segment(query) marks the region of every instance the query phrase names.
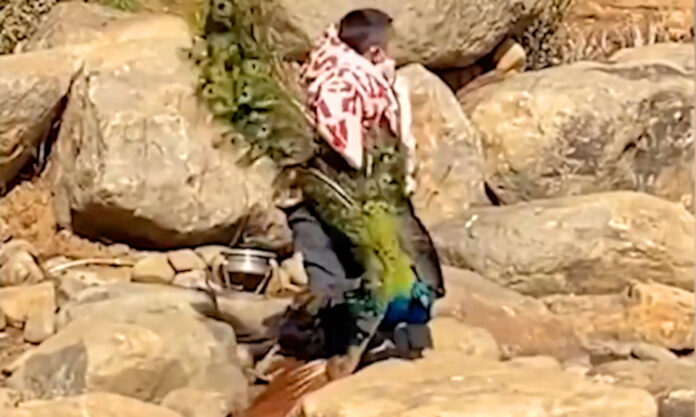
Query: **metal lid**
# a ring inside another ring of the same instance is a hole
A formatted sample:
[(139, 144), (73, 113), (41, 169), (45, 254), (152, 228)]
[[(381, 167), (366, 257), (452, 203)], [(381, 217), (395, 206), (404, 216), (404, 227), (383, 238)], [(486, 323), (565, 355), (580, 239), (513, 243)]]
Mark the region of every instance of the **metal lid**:
[(228, 248), (230, 249), (225, 249), (224, 254), (228, 255), (239, 256), (251, 256), (265, 258), (275, 258), (277, 257), (275, 253), (271, 251), (262, 250), (258, 249), (244, 248)]

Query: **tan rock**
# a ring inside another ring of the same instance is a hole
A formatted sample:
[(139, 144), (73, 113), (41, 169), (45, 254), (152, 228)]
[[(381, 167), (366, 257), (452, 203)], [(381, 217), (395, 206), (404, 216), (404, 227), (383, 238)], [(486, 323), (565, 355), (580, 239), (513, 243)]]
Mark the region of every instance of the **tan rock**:
[(207, 289), (207, 272), (203, 270), (190, 270), (192, 271), (183, 272), (176, 274), (172, 282), (174, 286), (193, 289)]
[(117, 267), (102, 265), (87, 265), (83, 266), (77, 266), (60, 272), (57, 276), (59, 299), (60, 306), (73, 299), (82, 291), (90, 287), (104, 285), (112, 283), (128, 283), (132, 280), (133, 271), (131, 267)]
[(682, 361), (668, 361), (664, 362), (648, 361), (626, 360), (607, 363), (597, 366), (590, 375), (601, 376), (608, 376), (614, 379), (614, 383), (621, 386), (640, 388), (646, 390), (655, 396), (659, 404), (661, 417), (671, 417), (690, 416), (694, 415), (694, 375), (696, 375), (696, 368), (693, 364)]
[(550, 307), (568, 322), (574, 323), (578, 330), (590, 340), (615, 340), (623, 342), (644, 342), (676, 350), (694, 349), (694, 297), (693, 292), (655, 283), (632, 284), (624, 293), (614, 296), (609, 296), (603, 299), (591, 296), (579, 297), (555, 296), (546, 300)]
[(0, 187), (4, 193), (6, 186), (37, 151), (37, 148), (47, 135), (54, 118), (60, 110), (62, 100), (68, 92), (72, 79), (79, 69), (81, 64), (79, 60), (64, 51), (49, 51), (26, 54), (0, 56), (0, 101), (2, 105), (0, 112)]
[(0, 288), (0, 309), (4, 312), (8, 325), (22, 329), (28, 318), (35, 314), (46, 314), (46, 318), (49, 313), (53, 314), (56, 310), (55, 291), (52, 282), (45, 282), (40, 284), (28, 286), (17, 286)]
[(661, 51), (665, 57), (660, 61), (630, 61), (613, 64), (582, 62), (505, 77), (499, 82), (488, 84), (474, 90), (463, 89), (458, 97), (474, 126), (480, 132), (487, 163), (487, 183), (500, 201), (505, 204), (531, 200), (617, 190), (635, 190), (659, 196), (691, 207), (690, 173), (693, 153), (690, 140), (691, 106), (694, 89), (693, 73), (683, 68), (682, 59)]
[(675, 65), (685, 71), (694, 72), (694, 49), (687, 43), (681, 43), (666, 42), (623, 49), (614, 54), (610, 59), (611, 62), (620, 63), (636, 63), (653, 64), (658, 63), (671, 66)]
[(493, 336), (487, 331), (481, 328), (471, 327), (452, 317), (438, 317), (431, 320), (428, 324), (430, 331), (433, 344), (432, 349), (436, 351), (457, 351), (470, 356), (479, 356), (491, 359), (499, 359), (501, 355), (500, 350)]
[(165, 284), (171, 283), (175, 276), (175, 271), (170, 264), (166, 254), (154, 254), (146, 257), (137, 262), (133, 268), (133, 280), (137, 282)]
[(5, 315), (1, 307), (0, 310), (0, 331), (4, 330), (7, 326), (7, 320)]
[(172, 251), (167, 254), (170, 263), (176, 272), (184, 272), (194, 270), (205, 270), (207, 265), (204, 260), (199, 257), (192, 249), (182, 249), (180, 250)]
[(109, 393), (96, 392), (83, 395), (52, 400), (34, 401), (23, 403), (19, 407), (8, 412), (4, 417), (82, 417), (86, 416), (95, 417), (110, 417), (114, 416), (125, 417), (182, 417), (181, 415), (167, 408), (139, 401), (135, 399)]
[(196, 390), (196, 389), (185, 388), (173, 391), (164, 398), (161, 405), (177, 412), (184, 417), (225, 417), (231, 414), (233, 415), (242, 410), (233, 405), (232, 400), (217, 392)]
[(496, 283), (527, 294), (540, 296), (558, 293), (599, 294), (620, 291), (634, 281), (645, 282), (652, 281), (688, 289), (693, 288), (694, 219), (692, 215), (681, 206), (646, 194), (631, 192), (610, 192), (591, 195), (542, 200), (509, 206), (471, 209), (455, 220), (441, 222), (431, 227), (430, 231), (444, 263), (474, 270)]
[(25, 324), (23, 331), (24, 340), (30, 343), (38, 344), (52, 336), (56, 329), (56, 324), (55, 311), (51, 311), (50, 309), (41, 309), (33, 312), (29, 315)]
[[(538, 13), (548, 3), (541, 1), (535, 1), (524, 4), (513, 1), (503, 0), (480, 2), (460, 2), (448, 0), (444, 2), (427, 1), (381, 0), (378, 7), (393, 16), (395, 30), (394, 55), (400, 64), (417, 62), (435, 68), (449, 68), (469, 65), (490, 52), (507, 34), (513, 31), (519, 19), (526, 19)], [(277, 48), (288, 57), (302, 57), (309, 49), (312, 42), (329, 24), (336, 22), (349, 11), (362, 7), (375, 7), (374, 1), (364, 0), (342, 0), (334, 2), (325, 2), (317, 0), (294, 1), (290, 0), (275, 0), (268, 4), (269, 20), (274, 22), (273, 27), (280, 31), (276, 36)]]
[(231, 324), (239, 338), (245, 337), (255, 340), (272, 337), (276, 326), (276, 321), (291, 303), (292, 299), (271, 298), (255, 294), (231, 292), (217, 295), (217, 311), (211, 297), (204, 292), (162, 285), (135, 283), (128, 284), (113, 284), (86, 289), (70, 303), (62, 307), (58, 315), (58, 328), (63, 327), (77, 318), (104, 315), (110, 317), (127, 317), (131, 314), (150, 312), (154, 313), (164, 311), (191, 312), (192, 309), (202, 314)]
[(150, 402), (159, 402), (172, 390), (187, 387), (217, 391), (230, 398), (240, 398), (246, 387), (246, 379), (235, 363), (236, 344), (234, 331), (226, 324), (206, 319), (192, 312), (176, 311), (164, 313), (151, 313), (138, 310), (110, 316), (94, 312), (91, 316), (76, 319), (11, 366), (9, 386), (29, 393), (38, 399), (75, 395), (81, 392), (110, 392)]
[(526, 63), (526, 54), (522, 46), (511, 38), (506, 38), (495, 50), (493, 54), (493, 59), (496, 64), (496, 70), (497, 70), (503, 73), (514, 73), (523, 71)]
[(0, 287), (27, 284), (36, 284), (44, 280), (44, 275), (31, 254), (25, 251), (16, 251), (0, 268)]
[[(74, 82), (53, 153), (55, 211), (60, 226), (91, 238), (102, 238), (155, 248), (171, 248), (197, 245), (212, 241), (229, 241), (234, 234), (235, 224), (255, 206), (266, 208), (272, 204), (272, 180), (276, 170), (268, 160), (260, 161), (248, 169), (235, 164), (242, 151), (222, 138), (223, 127), (212, 119), (206, 108), (196, 98), (194, 69), (181, 58), (181, 49), (191, 46), (191, 34), (185, 22), (176, 16), (149, 14), (91, 19), (92, 14), (82, 12), (83, 6), (65, 5), (67, 15), (75, 7), (75, 15), (69, 24), (40, 32), (32, 48), (65, 46), (84, 59), (84, 70)], [(46, 25), (60, 20), (49, 16)]]
[(29, 242), (25, 240), (21, 239), (14, 238), (0, 245), (0, 265), (4, 264), (9, 261), (10, 258), (19, 252), (26, 252), (35, 257), (37, 254), (36, 248)]
[(585, 378), (555, 369), (553, 365), (501, 362), (449, 352), (435, 352), (423, 359), (414, 361), (388, 360), (368, 367), (349, 377), (337, 381), (309, 395), (303, 402), (303, 413), (308, 417), (358, 417), (386, 416), (407, 417), (438, 415), (475, 416), (566, 416), (589, 417), (602, 416), (657, 417), (657, 407), (651, 395), (643, 390), (595, 383)]
[(504, 357), (543, 355), (552, 356), (564, 361), (584, 359), (587, 355), (581, 340), (577, 338), (572, 323), (552, 315), (541, 301), (522, 295), (491, 282), (472, 272), (445, 266), (443, 270), (447, 295), (436, 302), (432, 313), (437, 317), (453, 317), (467, 325), (484, 329), (492, 335), (500, 347)]
[(19, 391), (7, 388), (0, 388), (0, 411), (6, 411), (9, 409), (17, 407), (22, 400), (22, 395)]
[(472, 205), (490, 204), (485, 193), (483, 176), (485, 169), (480, 138), (474, 127), (461, 110), (452, 92), (443, 81), (419, 64), (413, 64), (400, 69), (398, 74), (405, 79), (409, 89), (412, 111), (412, 131), (417, 143), (418, 168), (416, 193), (413, 199), (417, 212), (426, 221), (430, 221), (453, 217)]

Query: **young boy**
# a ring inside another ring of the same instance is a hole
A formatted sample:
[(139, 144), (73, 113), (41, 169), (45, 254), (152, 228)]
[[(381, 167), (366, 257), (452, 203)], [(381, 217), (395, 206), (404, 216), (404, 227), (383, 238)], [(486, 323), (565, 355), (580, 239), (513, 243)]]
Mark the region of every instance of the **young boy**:
[[(400, 139), (407, 154), (406, 194), (410, 194), (414, 189), (415, 155), (415, 142), (410, 131), (410, 103), (405, 84), (395, 74), (395, 63), (387, 54), (392, 18), (383, 12), (375, 9), (360, 9), (347, 14), (337, 26), (332, 26), (326, 31), (320, 44), (310, 55), (302, 73), (309, 95), (309, 106), (315, 113), (318, 132), (335, 153), (331, 163), (334, 168), (349, 170), (363, 170), (366, 130), (374, 126), (386, 126)], [(348, 240), (321, 222), (309, 206), (302, 204), (288, 210), (288, 218), (293, 234), (296, 250), (302, 252), (311, 291), (340, 304), (345, 293), (355, 287), (362, 270), (354, 258)], [(412, 212), (407, 225), (416, 237), (416, 257), (420, 278), (433, 286), (438, 298), (445, 294), (438, 259), (426, 231)], [(318, 351), (313, 352), (305, 337), (314, 330), (310, 325), (301, 330), (297, 323), (289, 322), (284, 329), (284, 343), (306, 349), (309, 355), (331, 355), (332, 344), (341, 345), (345, 343), (345, 330), (339, 327), (323, 329), (324, 333), (317, 344)], [(423, 323), (429, 319), (430, 311), (423, 311), (403, 320)]]

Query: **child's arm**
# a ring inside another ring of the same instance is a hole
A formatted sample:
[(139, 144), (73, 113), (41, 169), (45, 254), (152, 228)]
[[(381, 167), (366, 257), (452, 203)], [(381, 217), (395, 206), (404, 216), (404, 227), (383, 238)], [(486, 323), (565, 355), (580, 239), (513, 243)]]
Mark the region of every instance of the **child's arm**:
[(412, 118), (410, 98), (407, 84), (404, 78), (397, 75), (394, 84), (394, 91), (398, 101), (400, 110), (400, 134), (401, 140), (406, 150), (406, 194), (409, 195), (415, 191), (416, 185), (415, 177), (418, 166), (418, 161), (416, 152), (417, 146), (416, 140), (412, 133)]

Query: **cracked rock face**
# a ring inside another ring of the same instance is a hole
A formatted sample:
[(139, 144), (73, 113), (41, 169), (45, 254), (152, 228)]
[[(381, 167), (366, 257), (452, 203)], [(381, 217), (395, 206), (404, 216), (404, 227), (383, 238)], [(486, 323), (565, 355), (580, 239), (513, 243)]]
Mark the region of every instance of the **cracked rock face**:
[(694, 89), (693, 67), (685, 64), (684, 55), (690, 55), (693, 61), (693, 48), (685, 43), (668, 49), (655, 45), (620, 55), (613, 64), (585, 62), (512, 76), (498, 83), (484, 86), (472, 92), (460, 92), (459, 99), (474, 125), (481, 133), (487, 164), (488, 184), (503, 204), (542, 198), (567, 196), (614, 190), (636, 190), (659, 196), (691, 207), (690, 169), (692, 161), (692, 139), (690, 131)]

